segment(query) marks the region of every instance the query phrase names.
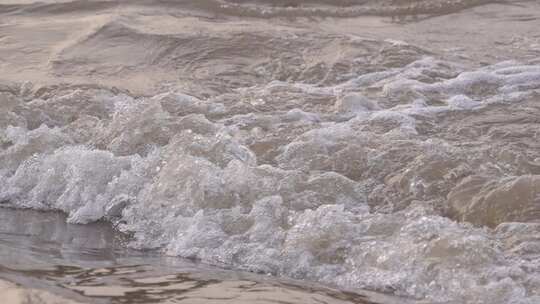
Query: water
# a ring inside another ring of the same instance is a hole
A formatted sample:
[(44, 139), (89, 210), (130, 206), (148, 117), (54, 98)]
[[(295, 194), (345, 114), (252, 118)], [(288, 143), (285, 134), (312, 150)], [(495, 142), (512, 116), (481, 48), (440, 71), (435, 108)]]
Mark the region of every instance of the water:
[[(127, 261), (113, 266), (85, 266), (84, 257), (70, 263), (80, 277), (103, 267), (108, 274), (126, 266), (138, 274), (138, 264), (147, 265), (165, 281), (190, 285), (217, 279), (220, 292), (232, 283), (235, 295), (248, 296), (230, 271), (216, 278), (216, 267), (302, 281), (294, 291), (306, 296), (308, 282), (364, 294), (368, 290), (420, 303), (537, 303), (540, 299), (540, 154), (539, 150), (540, 44), (540, 7), (537, 2), (431, 1), (101, 1), (14, 4), (4, 0), (0, 10), (0, 68), (7, 72), (0, 76), (0, 203), (6, 207), (65, 212), (71, 230), (101, 231), (93, 223), (106, 221), (127, 237), (119, 243), (106, 241), (101, 248)], [(122, 287), (98, 291), (106, 301), (116, 301), (108, 292), (150, 292), (133, 277), (122, 278), (105, 276), (106, 285)], [(165, 255), (201, 262), (179, 277), (181, 270), (164, 273), (153, 261), (164, 263)], [(55, 270), (55, 281), (68, 279), (83, 296), (96, 292), (68, 272)], [(320, 292), (325, 301), (363, 302), (362, 296)], [(32, 255), (45, 256), (46, 267), (64, 267), (67, 261), (28, 248)], [(110, 232), (77, 234), (76, 239), (87, 242), (87, 235), (103, 235), (104, 240), (118, 234)], [(16, 222), (35, 224), (30, 210), (21, 212)], [(59, 291), (33, 278), (31, 286), (55, 292)], [(24, 245), (11, 231), (7, 248)], [(19, 271), (11, 281), (27, 281)], [(68, 250), (85, 256), (84, 247)], [(131, 257), (150, 250), (155, 255)], [(6, 260), (2, 268), (19, 262)], [(265, 287), (283, 286), (279, 280)], [(391, 304), (391, 297), (376, 300)], [(257, 276), (250, 284), (261, 284)]]
[(65, 216), (59, 213), (47, 213), (4, 209), (0, 214), (0, 277), (26, 287), (22, 290), (4, 281), (0, 281), (0, 292), (14, 303), (201, 303), (289, 303), (381, 303), (397, 303), (395, 299), (363, 291), (364, 295), (340, 291), (313, 284), (290, 280), (277, 280), (270, 277), (208, 267), (191, 261), (167, 257), (151, 251), (135, 251), (124, 248), (127, 236), (119, 234), (104, 222), (87, 225), (67, 225)]

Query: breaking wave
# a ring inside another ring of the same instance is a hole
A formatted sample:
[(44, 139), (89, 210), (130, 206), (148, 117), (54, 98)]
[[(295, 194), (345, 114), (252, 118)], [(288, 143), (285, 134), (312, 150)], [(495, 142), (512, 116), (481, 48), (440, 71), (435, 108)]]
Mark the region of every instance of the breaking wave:
[(310, 79), (305, 72), (295, 81), (260, 82), (201, 99), (175, 90), (148, 97), (136, 97), (120, 91), (96, 86), (61, 86), (6, 85), (0, 86), (0, 203), (5, 206), (67, 212), (70, 223), (86, 223), (106, 219), (134, 236), (130, 245), (137, 248), (162, 248), (165, 253), (251, 271), (317, 281), (345, 288), (368, 288), (431, 302), (482, 303), (538, 303), (540, 299), (540, 241), (535, 237), (540, 231), (540, 135), (539, 131), (540, 65), (536, 62), (504, 62), (475, 69), (437, 59), (422, 51), (400, 42), (383, 42), (387, 51), (378, 57), (380, 69), (356, 71), (339, 78)]

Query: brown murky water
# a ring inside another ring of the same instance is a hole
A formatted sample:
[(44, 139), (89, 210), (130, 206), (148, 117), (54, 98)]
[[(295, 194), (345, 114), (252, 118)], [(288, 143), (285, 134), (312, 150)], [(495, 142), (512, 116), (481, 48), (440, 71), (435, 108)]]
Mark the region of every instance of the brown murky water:
[(115, 232), (109, 224), (72, 225), (66, 223), (65, 215), (58, 213), (47, 213), (25, 210), (0, 209), (0, 291), (6, 303), (195, 303), (392, 303), (405, 303), (395, 298), (365, 291), (361, 294), (341, 291), (299, 281), (281, 280), (266, 276), (206, 266), (190, 261), (161, 255), (157, 252), (126, 250), (127, 236)]
[(222, 0), (186, 1), (0, 1), (0, 205), (11, 208), (61, 212), (66, 215), (2, 209), (0, 277), (6, 280), (0, 287), (19, 297), (53, 297), (82, 302), (202, 302), (231, 303), (258, 301), (300, 303), (416, 302), (425, 303), (540, 303), (540, 4), (536, 1), (500, 1), (464, 0), (436, 1), (244, 1)]

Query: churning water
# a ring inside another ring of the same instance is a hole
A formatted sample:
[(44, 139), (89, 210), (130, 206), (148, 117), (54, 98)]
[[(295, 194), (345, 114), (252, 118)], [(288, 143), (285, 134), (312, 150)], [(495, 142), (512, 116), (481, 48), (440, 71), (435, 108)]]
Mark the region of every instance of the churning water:
[[(540, 303), (540, 5), (535, 1), (369, 1), (255, 1), (209, 0), (199, 1), (0, 1), (0, 203), (4, 207), (63, 211), (72, 225), (106, 221), (127, 235), (121, 248), (158, 250), (162, 255), (185, 257), (209, 265), (306, 281), (353, 291), (370, 290), (425, 303)], [(28, 213), (28, 226), (37, 219)], [(24, 223), (25, 213), (16, 217)]]

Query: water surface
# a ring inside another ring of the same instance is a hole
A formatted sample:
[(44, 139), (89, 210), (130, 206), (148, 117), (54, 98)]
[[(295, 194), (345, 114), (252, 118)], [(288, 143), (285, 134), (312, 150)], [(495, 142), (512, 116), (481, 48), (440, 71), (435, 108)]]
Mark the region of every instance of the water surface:
[[(538, 1), (253, 1), (209, 0), (199, 1), (0, 1), (0, 205), (12, 208), (62, 212), (67, 218), (51, 221), (61, 229), (41, 229), (39, 219), (29, 210), (7, 216), (3, 252), (5, 279), (50, 292), (76, 296), (79, 302), (93, 296), (108, 301), (129, 299), (131, 293), (166, 300), (179, 293), (214, 294), (213, 287), (249, 299), (252, 289), (271, 290), (272, 299), (291, 293), (305, 298), (312, 283), (354, 293), (319, 291), (313, 295), (327, 301), (364, 302), (364, 290), (425, 303), (540, 303), (540, 120), (540, 7)], [(197, 261), (192, 272), (173, 268), (166, 256)], [(235, 278), (242, 271), (262, 274), (270, 280)], [(110, 226), (130, 237), (118, 241)], [(234, 270), (221, 277), (216, 269)], [(301, 285), (282, 283), (292, 278)], [(213, 265), (209, 273), (201, 265)], [(37, 229), (27, 237), (28, 227)], [(28, 273), (19, 269), (28, 263)]]
[(156, 252), (130, 250), (125, 248), (128, 237), (115, 232), (106, 222), (87, 225), (76, 225), (66, 224), (65, 216), (59, 213), (49, 213), (0, 209), (0, 279), (9, 280), (21, 287), (0, 280), (0, 291), (8, 297), (10, 303), (195, 303), (398, 303), (396, 298), (365, 291), (361, 294), (341, 291), (299, 281), (277, 279), (266, 276), (206, 266), (192, 261), (171, 257), (166, 257)]

